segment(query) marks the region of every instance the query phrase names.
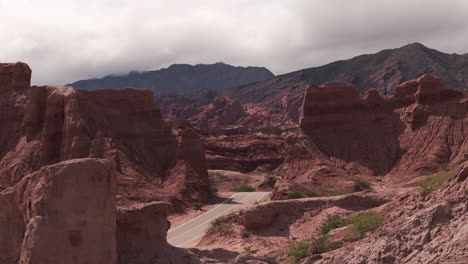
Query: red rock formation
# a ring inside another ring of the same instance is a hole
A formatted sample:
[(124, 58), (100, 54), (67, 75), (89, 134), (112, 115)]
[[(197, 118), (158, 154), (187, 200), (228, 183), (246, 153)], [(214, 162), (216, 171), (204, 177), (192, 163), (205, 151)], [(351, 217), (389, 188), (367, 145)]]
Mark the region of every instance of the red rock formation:
[[(427, 170), (435, 170), (444, 164), (457, 165), (467, 159), (468, 143), (464, 129), (468, 124), (468, 97), (465, 93), (450, 89), (442, 85), (438, 79), (429, 75), (425, 75), (418, 79), (407, 82), (397, 87), (395, 97), (381, 98), (375, 90), (369, 90), (360, 98), (355, 87), (343, 83), (333, 82), (320, 86), (310, 85), (306, 90), (300, 126), (305, 136), (289, 140), (288, 154), (282, 168), (285, 173), (284, 178), (277, 186), (276, 198), (283, 197), (290, 189), (313, 190), (317, 187), (323, 189), (324, 184), (337, 184), (343, 190), (352, 191), (354, 187), (350, 181), (350, 177), (368, 175), (389, 175), (389, 180), (400, 181), (405, 177), (409, 177)], [(351, 183), (348, 187), (345, 183)]]
[[(176, 138), (162, 119), (159, 108), (154, 104), (151, 91), (130, 88), (122, 90), (112, 90), (106, 89), (95, 91), (76, 90), (71, 87), (29, 87), (30, 76), (31, 72), (26, 64), (0, 64), (0, 88), (1, 92), (0, 103), (0, 116), (3, 127), (0, 133), (0, 189), (15, 185), (27, 174), (47, 165), (70, 159), (90, 157), (113, 160), (119, 177), (119, 191), (128, 196), (152, 195), (144, 199), (154, 199), (154, 195), (167, 196), (176, 191), (168, 189), (162, 191), (160, 188), (170, 171), (174, 174), (174, 167), (178, 164), (177, 143)], [(197, 153), (198, 157), (185, 161), (189, 167), (199, 168), (198, 159), (204, 158), (202, 153)], [(199, 171), (195, 177), (204, 177), (200, 182), (208, 181), (207, 174)], [(153, 195), (147, 191), (136, 191), (142, 185), (152, 190)], [(125, 189), (129, 184), (133, 186), (131, 195)], [(207, 188), (204, 188), (201, 196), (206, 197)], [(190, 191), (199, 192), (192, 187)], [(180, 173), (186, 173), (183, 169)]]
[(242, 106), (238, 102), (234, 100), (230, 97), (224, 96), (219, 96), (214, 98), (214, 99), (210, 104), (203, 107), (199, 110), (199, 113), (193, 116), (189, 119), (193, 125), (200, 127), (222, 127), (236, 124), (238, 120), (245, 116), (245, 112)]
[(205, 137), (204, 141), (206, 152), (206, 156), (209, 169), (221, 169), (245, 172), (250, 172), (256, 169), (262, 169), (272, 170), (280, 166), (284, 159), (286, 153), (284, 139), (281, 135), (257, 132), (255, 133), (238, 133), (230, 135), (226, 135)]
[(203, 143), (197, 133), (192, 128), (187, 128), (182, 131), (178, 141), (177, 156), (177, 161), (175, 166), (170, 170), (164, 186), (180, 196), (181, 200), (196, 200), (201, 201), (208, 200), (211, 195), (211, 186), (207, 171), (207, 162), (205, 156), (205, 151)]
[(199, 263), (197, 258), (183, 249), (176, 248), (169, 245), (166, 240), (167, 232), (170, 226), (167, 216), (171, 209), (171, 204), (162, 202), (154, 202), (150, 203), (135, 205), (125, 208), (119, 208), (117, 211), (117, 241), (118, 263), (139, 264), (145, 264), (149, 263), (153, 264), (182, 263)]
[(0, 217), (0, 263), (21, 263), (25, 264), (42, 263), (116, 263), (115, 216), (115, 195), (116, 191), (115, 174), (111, 166), (103, 160), (89, 159), (67, 161), (44, 167), (34, 173), (24, 177), (21, 181), (14, 186), (0, 192), (0, 203), (2, 207), (2, 213)]

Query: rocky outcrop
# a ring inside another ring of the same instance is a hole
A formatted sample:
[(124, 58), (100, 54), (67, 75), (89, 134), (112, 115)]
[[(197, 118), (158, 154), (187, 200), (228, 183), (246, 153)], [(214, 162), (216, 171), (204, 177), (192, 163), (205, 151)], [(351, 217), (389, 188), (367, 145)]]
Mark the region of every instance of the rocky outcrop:
[(383, 175), (390, 170), (396, 157), (400, 151), (400, 147), (398, 143), (398, 137), (404, 129), (404, 125), (399, 117), (385, 101), (379, 97), (377, 93), (371, 90), (361, 100), (356, 88), (351, 85), (337, 82), (333, 82), (320, 86), (310, 85), (306, 90), (300, 126), (303, 133), (310, 137), (310, 141), (314, 143), (320, 150), (327, 155), (338, 158), (347, 162), (356, 162), (369, 168), (379, 175)]
[(2, 213), (0, 217), (0, 263), (20, 263), (24, 264), (47, 263), (116, 263), (116, 250), (115, 229), (116, 225), (115, 208), (115, 199), (116, 189), (115, 174), (112, 166), (103, 160), (91, 159), (77, 159), (43, 167), (36, 172), (25, 177), (14, 186), (0, 192), (0, 203), (2, 207)]
[(387, 218), (392, 220), (387, 222), (373, 234), (366, 238), (341, 249), (306, 259), (302, 263), (306, 264), (313, 263), (423, 263), (464, 263), (468, 256), (468, 248), (466, 244), (468, 237), (468, 216), (467, 197), (468, 182), (464, 176), (468, 163), (465, 163), (464, 167), (438, 190), (428, 196), (424, 196), (416, 192), (402, 196), (385, 206)]
[(185, 128), (181, 133), (178, 139), (177, 158), (176, 164), (169, 172), (168, 177), (165, 181), (164, 187), (171, 190), (179, 196), (181, 200), (190, 200), (203, 201), (208, 200), (211, 196), (211, 186), (207, 170), (207, 162), (205, 156), (205, 151), (203, 143), (199, 135), (192, 128)]
[(217, 96), (210, 104), (203, 107), (198, 111), (199, 113), (193, 116), (189, 119), (194, 126), (201, 127), (223, 127), (232, 125), (236, 124), (238, 120), (245, 116), (246, 114), (243, 107), (236, 101), (229, 97), (223, 96)]
[(205, 145), (207, 162), (209, 169), (220, 169), (244, 172), (250, 172), (259, 169), (273, 170), (280, 166), (284, 160), (286, 153), (284, 139), (281, 135), (270, 134), (258, 132), (259, 133), (238, 133), (230, 135), (226, 135), (205, 137), (203, 140)]
[(327, 197), (311, 198), (296, 200), (272, 201), (267, 203), (263, 203), (257, 206), (241, 211), (237, 216), (237, 222), (244, 226), (246, 229), (253, 230), (270, 226), (275, 222), (282, 222), (280, 218), (290, 217), (296, 216), (298, 218), (305, 213), (316, 209), (336, 206), (348, 210), (357, 211), (377, 207), (393, 200), (395, 195), (395, 192), (384, 192), (379, 194), (373, 193), (361, 193), (331, 197)]
[[(57, 87), (51, 86), (29, 87), (30, 76), (31, 72), (26, 64), (18, 63), (16, 64), (0, 64), (0, 92), (0, 110), (2, 126), (0, 133), (0, 189), (15, 185), (26, 175), (44, 166), (71, 159), (91, 157), (111, 160), (118, 175), (119, 193), (131, 199), (155, 199), (158, 194), (160, 199), (173, 195), (167, 190), (162, 191), (161, 186), (170, 174), (175, 172), (181, 155), (178, 151), (178, 143), (170, 128), (162, 119), (159, 108), (153, 102), (152, 91), (130, 88), (119, 90), (104, 89), (96, 91), (77, 90), (71, 87)], [(198, 158), (204, 158), (202, 153), (198, 153), (199, 157), (183, 160), (190, 167), (199, 168)], [(200, 168), (195, 177), (207, 177), (203, 181), (208, 181), (206, 172), (202, 173)], [(145, 185), (145, 191), (135, 191)], [(206, 190), (203, 190), (201, 196), (206, 197)], [(193, 187), (189, 190), (198, 192)], [(182, 174), (187, 171), (179, 170)], [(131, 195), (127, 190), (132, 190)], [(147, 189), (152, 189), (151, 194)]]
[(171, 210), (171, 204), (162, 202), (153, 202), (149, 203), (134, 205), (124, 208), (118, 208), (117, 213), (117, 234), (116, 232), (117, 241), (118, 263), (145, 264), (149, 263), (156, 264), (200, 263), (195, 256), (183, 249), (174, 248), (168, 244), (166, 240), (167, 232), (170, 227), (170, 223), (167, 219), (167, 215)]

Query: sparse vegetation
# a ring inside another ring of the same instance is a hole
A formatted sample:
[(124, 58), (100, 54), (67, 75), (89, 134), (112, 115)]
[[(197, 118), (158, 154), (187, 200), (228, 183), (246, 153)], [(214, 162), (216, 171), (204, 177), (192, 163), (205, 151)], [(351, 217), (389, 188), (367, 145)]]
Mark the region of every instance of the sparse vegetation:
[(256, 189), (252, 186), (248, 185), (243, 184), (245, 185), (242, 185), (235, 187), (232, 188), (231, 191), (238, 192), (254, 192), (255, 190)]
[(215, 193), (218, 192), (218, 188), (215, 186), (211, 186), (211, 191)]
[(205, 205), (204, 203), (200, 202), (194, 202), (193, 201), (192, 206), (195, 210), (201, 210)]
[(217, 219), (213, 221), (212, 220), (211, 226), (207, 231), (207, 233), (218, 232), (224, 235), (227, 235), (232, 233), (233, 231), (233, 223), (229, 221), (227, 222), (222, 222)]
[(216, 178), (221, 181), (222, 180), (226, 180), (228, 177), (225, 175), (219, 172), (210, 172), (209, 174), (210, 178), (214, 178), (212, 179)]
[(326, 187), (325, 188), (331, 189), (335, 187), (335, 185), (333, 184), (328, 184), (324, 186)]
[(444, 170), (444, 171), (448, 171), (449, 167), (449, 163), (447, 162), (440, 164), (440, 168)]
[(247, 254), (255, 254), (260, 250), (256, 249), (252, 249), (252, 246), (248, 245), (250, 246), (245, 246), (244, 249)]
[(293, 192), (288, 192), (288, 199), (298, 199), (305, 198), (306, 196), (300, 192), (296, 191), (291, 191)]
[(429, 176), (425, 179), (419, 182), (419, 184), (421, 188), (421, 192), (423, 195), (427, 195), (438, 189), (443, 183), (454, 175), (454, 173), (449, 171), (437, 175), (433, 175)]
[(467, 196), (468, 194), (468, 189), (465, 189), (464, 192)]
[(312, 251), (313, 254), (320, 254), (328, 252), (342, 247), (344, 242), (340, 241), (328, 241), (328, 237), (327, 235), (323, 235), (316, 238), (314, 237), (311, 239)]
[(354, 216), (348, 217), (347, 221), (351, 224), (348, 236), (349, 239), (353, 240), (357, 240), (363, 238), (366, 232), (374, 231), (384, 223), (385, 218), (382, 214), (372, 211), (365, 211), (367, 212), (362, 212)]
[(252, 234), (252, 233), (246, 230), (245, 229), (242, 233), (241, 237), (242, 235), (242, 239), (243, 237), (245, 239), (250, 237)]
[(333, 191), (329, 193), (328, 192), (328, 196), (337, 196), (351, 193), (350, 191), (342, 190), (335, 190)]
[(370, 189), (371, 187), (371, 183), (368, 181), (364, 179), (360, 178), (353, 178), (352, 181), (361, 188), (364, 189)]
[(291, 264), (295, 264), (299, 262), (302, 259), (308, 256), (309, 256), (309, 249), (310, 245), (303, 241), (299, 241), (301, 242), (296, 242), (292, 243), (288, 251), (288, 255), (290, 258), (290, 262)]
[(421, 175), (424, 176), (429, 176), (433, 174), (434, 172), (433, 170), (429, 169), (425, 169), (421, 171)]
[(309, 197), (320, 197), (320, 194), (312, 190), (310, 190), (306, 192), (306, 195)]
[(342, 227), (346, 225), (346, 220), (341, 217), (337, 215), (327, 215), (327, 217), (326, 219), (322, 224), (320, 228), (320, 231), (322, 235), (326, 235), (327, 234), (332, 230), (337, 228)]

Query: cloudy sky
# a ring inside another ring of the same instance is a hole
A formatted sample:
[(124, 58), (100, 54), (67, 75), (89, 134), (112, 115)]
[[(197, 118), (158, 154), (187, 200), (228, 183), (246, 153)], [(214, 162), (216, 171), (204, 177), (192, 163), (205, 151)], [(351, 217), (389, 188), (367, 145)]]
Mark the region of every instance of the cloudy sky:
[(33, 83), (60, 85), (78, 80), (135, 70), (158, 69), (176, 63), (212, 63), (222, 61), (229, 64), (245, 66), (265, 66), (276, 74), (284, 73), (308, 67), (316, 66), (366, 53), (373, 53), (382, 49), (399, 47), (411, 42), (420, 42), (430, 47), (449, 53), (468, 53), (468, 0), (246, 0), (93, 0), (0, 0), (0, 62), (25, 61), (33, 68)]

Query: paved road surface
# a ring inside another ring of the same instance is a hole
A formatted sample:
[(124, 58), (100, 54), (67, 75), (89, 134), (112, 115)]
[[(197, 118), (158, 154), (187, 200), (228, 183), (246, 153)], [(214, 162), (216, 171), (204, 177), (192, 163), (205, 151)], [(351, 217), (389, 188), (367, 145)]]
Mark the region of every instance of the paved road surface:
[(213, 220), (219, 217), (255, 204), (255, 202), (266, 200), (269, 196), (270, 192), (243, 192), (239, 193), (236, 193), (214, 208), (201, 215), (191, 220), (168, 231), (167, 239), (170, 244), (177, 247), (187, 247), (192, 246), (198, 243), (210, 227)]

